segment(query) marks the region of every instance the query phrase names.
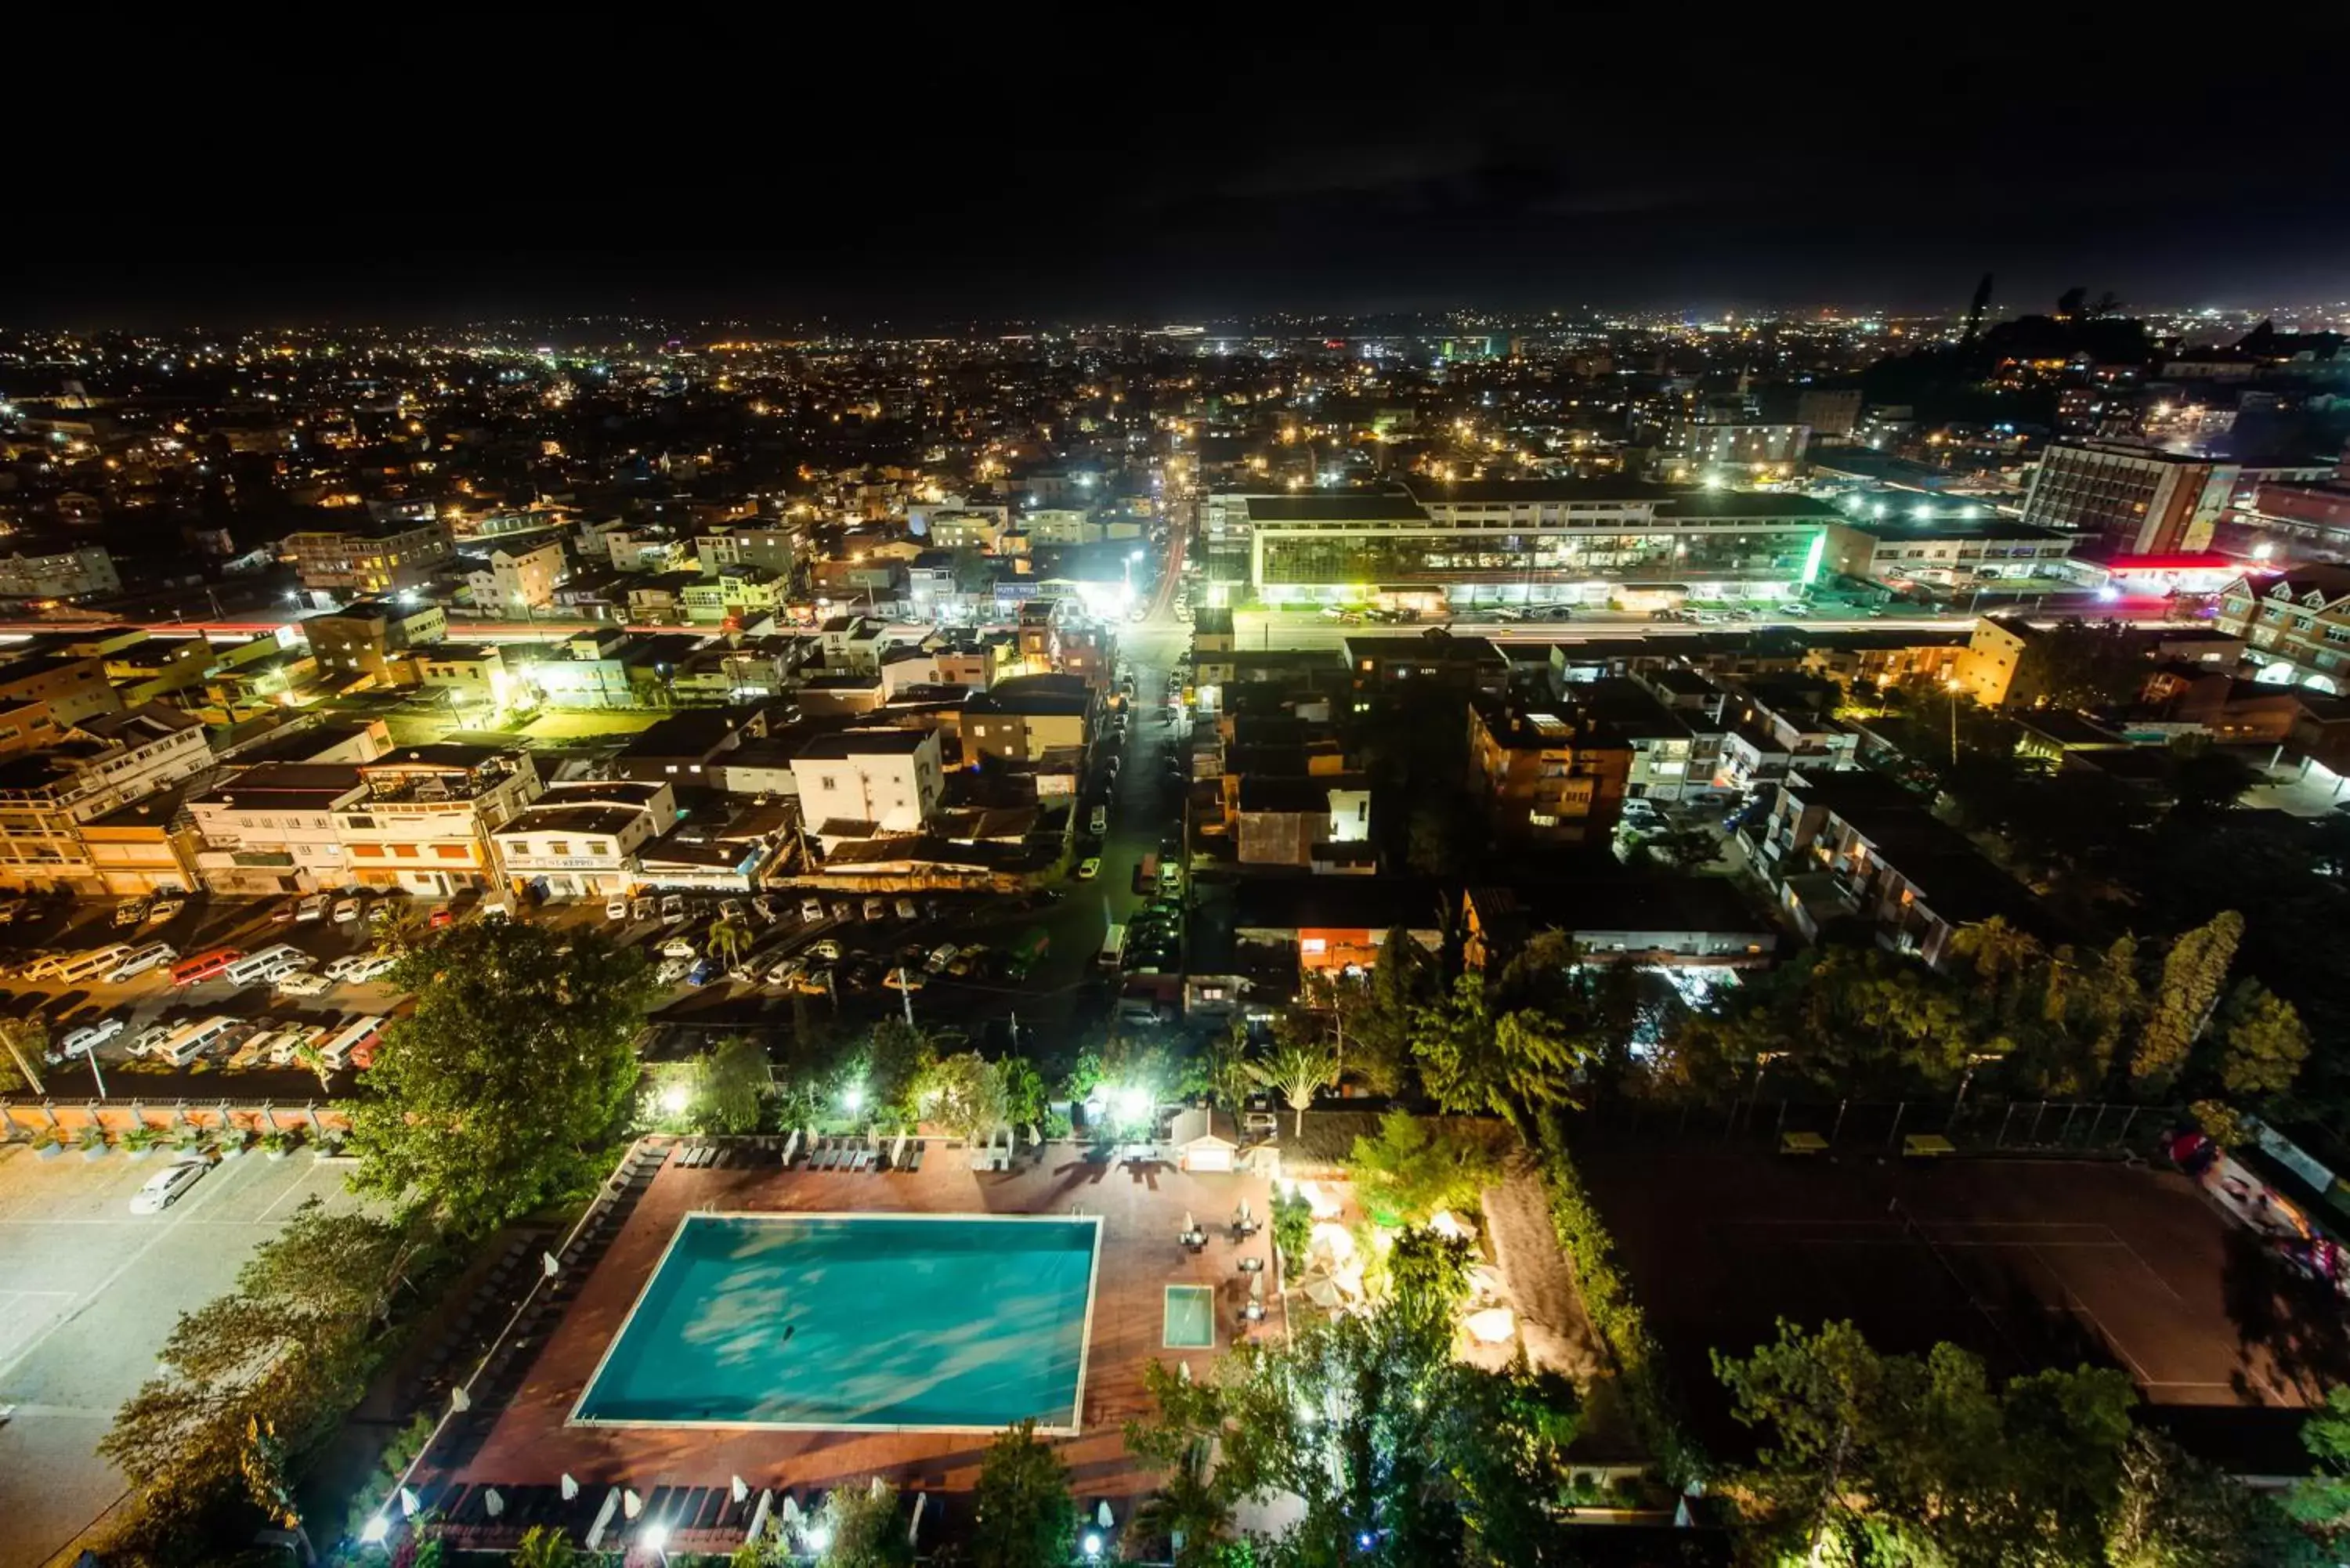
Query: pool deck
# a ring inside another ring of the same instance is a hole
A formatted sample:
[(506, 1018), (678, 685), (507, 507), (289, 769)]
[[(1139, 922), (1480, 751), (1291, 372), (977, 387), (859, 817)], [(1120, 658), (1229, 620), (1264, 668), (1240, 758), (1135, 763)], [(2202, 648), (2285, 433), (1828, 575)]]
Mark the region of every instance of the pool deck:
[[(1253, 1332), (1281, 1334), (1284, 1310), (1272, 1289), (1270, 1231), (1236, 1244), (1225, 1227), (1243, 1197), (1259, 1218), (1270, 1212), (1271, 1183), (1255, 1176), (1182, 1173), (1170, 1166), (1087, 1163), (1075, 1146), (1055, 1145), (1012, 1172), (972, 1172), (962, 1151), (933, 1143), (919, 1172), (874, 1174), (663, 1165), (525, 1372), (519, 1392), (463, 1467), (425, 1477), (435, 1484), (546, 1485), (568, 1473), (584, 1488), (721, 1487), (739, 1474), (752, 1489), (822, 1489), (879, 1473), (909, 1489), (958, 1493), (972, 1487), (989, 1438), (979, 1434), (729, 1429), (569, 1425), (567, 1417), (685, 1215), (692, 1211), (1100, 1215), (1102, 1236), (1078, 1436), (1054, 1439), (1082, 1500), (1132, 1500), (1152, 1490), (1156, 1477), (1126, 1455), (1120, 1428), (1149, 1411), (1142, 1376), (1149, 1360), (1189, 1361), (1201, 1376), (1240, 1331), (1247, 1282), (1235, 1265), (1246, 1255), (1268, 1260), (1267, 1320)], [(1217, 1288), (1216, 1350), (1162, 1350), (1164, 1288), (1185, 1283)], [(1177, 1241), (1187, 1209), (1210, 1237), (1196, 1255)]]

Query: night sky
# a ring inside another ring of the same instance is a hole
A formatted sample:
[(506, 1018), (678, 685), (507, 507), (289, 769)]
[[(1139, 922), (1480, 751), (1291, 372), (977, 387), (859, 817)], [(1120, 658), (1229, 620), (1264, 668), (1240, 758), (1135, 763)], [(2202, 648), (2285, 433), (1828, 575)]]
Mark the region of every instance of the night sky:
[(1270, 310), (1810, 306), (1958, 310), (1988, 269), (2002, 312), (2041, 307), (2071, 283), (2147, 306), (2314, 302), (2350, 297), (2350, 137), (2339, 117), (2345, 26), (2304, 11), (2278, 36), (2210, 38), (2242, 13), (2208, 13), (2196, 38), (2152, 38), (2120, 12), (2073, 30), (2025, 12), (1934, 11), (1905, 36), (1891, 14), (1823, 39), (1821, 12), (1774, 11), (1775, 30), (1732, 35), (1693, 8), (1658, 7), (1609, 22), (1482, 27), (1446, 41), (1355, 21), (1339, 36), (1269, 42), (1244, 11), (1087, 12), (1052, 44), (941, 32), (911, 14), (888, 41), (628, 27), (546, 36), (394, 24), (379, 42), (267, 39), (253, 54), (194, 34), (78, 86), (64, 147), (138, 150), (45, 161), (20, 144), (0, 257), (0, 320), (85, 325), (452, 319), (625, 310), (789, 322), (1215, 319)]

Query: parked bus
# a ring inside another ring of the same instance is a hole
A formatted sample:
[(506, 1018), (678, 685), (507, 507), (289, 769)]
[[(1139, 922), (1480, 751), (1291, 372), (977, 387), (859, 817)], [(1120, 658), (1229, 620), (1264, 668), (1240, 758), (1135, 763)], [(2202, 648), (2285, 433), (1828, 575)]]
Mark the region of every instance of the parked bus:
[(175, 986), (186, 986), (208, 981), (222, 975), (231, 964), (244, 957), (242, 950), (232, 948), (219, 948), (192, 955), (175, 963), (172, 971), (172, 983)]
[(1158, 890), (1159, 858), (1156, 852), (1147, 852), (1137, 866), (1133, 880), (1133, 890), (1139, 894), (1147, 897), (1154, 895)]
[(272, 981), (293, 970), (310, 965), (314, 961), (307, 953), (288, 944), (278, 944), (232, 961), (224, 971), (224, 978), (240, 986)]
[(176, 1065), (185, 1065), (205, 1052), (221, 1046), (253, 1027), (248, 1021), (225, 1015), (215, 1015), (184, 1026), (151, 1048), (148, 1054)]
[(336, 1032), (320, 1048), (322, 1059), (330, 1069), (339, 1069), (348, 1062), (363, 1067), (371, 1064), (374, 1051), (386, 1019), (371, 1015), (357, 1019)]
[(55, 977), (64, 984), (77, 984), (111, 971), (132, 950), (128, 944), (114, 944), (78, 954), (58, 968)]

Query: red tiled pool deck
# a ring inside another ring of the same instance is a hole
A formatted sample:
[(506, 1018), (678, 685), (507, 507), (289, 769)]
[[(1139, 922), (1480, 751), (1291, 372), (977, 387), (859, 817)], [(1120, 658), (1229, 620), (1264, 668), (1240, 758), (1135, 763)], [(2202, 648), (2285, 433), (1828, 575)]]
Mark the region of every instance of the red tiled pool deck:
[[(1134, 1499), (1152, 1490), (1157, 1477), (1128, 1457), (1120, 1431), (1125, 1421), (1149, 1413), (1142, 1377), (1148, 1362), (1190, 1360), (1197, 1376), (1242, 1333), (1247, 1281), (1236, 1266), (1244, 1256), (1266, 1260), (1266, 1318), (1255, 1334), (1282, 1332), (1268, 1230), (1236, 1243), (1229, 1221), (1243, 1197), (1257, 1218), (1270, 1213), (1271, 1184), (1258, 1176), (1185, 1173), (1168, 1166), (1087, 1162), (1076, 1147), (1057, 1145), (1010, 1172), (972, 1172), (962, 1151), (933, 1143), (919, 1171), (857, 1174), (784, 1169), (773, 1164), (740, 1168), (662, 1166), (534, 1355), (529, 1354), (518, 1392), (468, 1459), (451, 1471), (426, 1468), (421, 1480), (466, 1485), (551, 1485), (568, 1473), (590, 1496), (598, 1488), (724, 1487), (738, 1474), (753, 1489), (824, 1490), (878, 1473), (908, 1489), (952, 1492), (971, 1490), (989, 1438), (978, 1434), (715, 1429), (570, 1425), (567, 1417), (684, 1216), (692, 1211), (1100, 1215), (1101, 1244), (1077, 1436), (1054, 1439), (1081, 1499)], [(1165, 1287), (1180, 1283), (1217, 1289), (1216, 1350), (1174, 1351), (1162, 1348)], [(1197, 1255), (1178, 1243), (1186, 1210), (1210, 1238)]]

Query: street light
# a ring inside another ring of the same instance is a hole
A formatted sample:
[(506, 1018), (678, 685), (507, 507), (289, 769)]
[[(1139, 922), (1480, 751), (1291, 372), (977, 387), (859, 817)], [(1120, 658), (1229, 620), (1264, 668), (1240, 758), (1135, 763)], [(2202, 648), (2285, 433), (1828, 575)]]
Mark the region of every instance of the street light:
[(842, 1094), (842, 1105), (847, 1111), (853, 1116), (860, 1111), (865, 1100), (865, 1093), (861, 1085), (850, 1085)]
[(662, 1090), (660, 1098), (660, 1104), (664, 1111), (673, 1116), (682, 1114), (691, 1103), (691, 1093), (684, 1084), (672, 1084)]
[(1084, 1552), (1088, 1561), (1098, 1562), (1101, 1556), (1104, 1543), (1101, 1535), (1096, 1532), (1087, 1532), (1084, 1537), (1082, 1545)]
[(361, 1527), (359, 1533), (361, 1543), (371, 1545), (381, 1545), (388, 1541), (390, 1526), (389, 1518), (380, 1512), (369, 1518)]
[(664, 1565), (669, 1563), (665, 1548), (669, 1542), (669, 1531), (664, 1524), (651, 1523), (638, 1531), (638, 1542), (642, 1548), (660, 1556)]

